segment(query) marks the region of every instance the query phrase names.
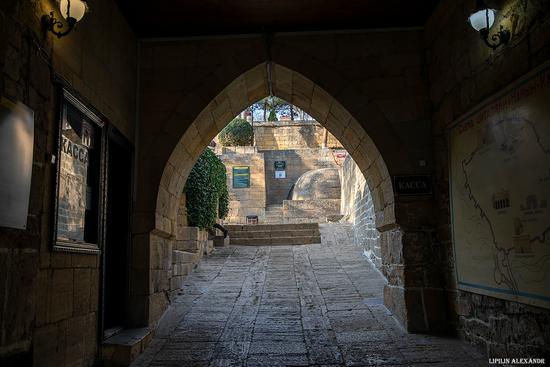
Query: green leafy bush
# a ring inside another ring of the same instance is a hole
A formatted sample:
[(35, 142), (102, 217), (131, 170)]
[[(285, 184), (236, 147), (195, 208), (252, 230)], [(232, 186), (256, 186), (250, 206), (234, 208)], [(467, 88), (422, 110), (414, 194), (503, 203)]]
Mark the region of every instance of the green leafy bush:
[(219, 206), (218, 210), (219, 216), (222, 219), (226, 217), (229, 211), (229, 197), (228, 193), (227, 186), (224, 187), (226, 188), (222, 191), (219, 202)]
[(192, 169), (185, 186), (184, 192), (187, 196), (186, 204), (187, 208), (188, 222), (190, 226), (196, 226), (202, 228), (211, 228), (215, 223), (218, 216), (222, 219), (228, 214), (228, 192), (226, 179), (226, 168), (222, 161), (207, 147), (203, 152)]
[(232, 121), (221, 131), (219, 135), (219, 139), (222, 145), (227, 146), (248, 146), (253, 144), (253, 136), (254, 134), (253, 129), (250, 123), (243, 119), (237, 118)]

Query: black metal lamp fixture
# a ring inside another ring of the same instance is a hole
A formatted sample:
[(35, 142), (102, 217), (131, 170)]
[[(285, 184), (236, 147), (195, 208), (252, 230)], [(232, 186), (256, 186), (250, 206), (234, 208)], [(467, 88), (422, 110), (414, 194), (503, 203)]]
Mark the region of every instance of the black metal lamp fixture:
[(501, 25), (500, 30), (491, 36), (489, 41), (489, 30), (494, 23), (495, 17), (495, 10), (488, 7), (483, 0), (477, 0), (477, 5), (476, 10), (472, 13), (468, 19), (469, 23), (475, 30), (479, 32), (482, 39), (486, 45), (494, 50), (502, 45), (506, 45), (509, 41), (511, 36), (510, 31), (506, 29)]
[(83, 18), (88, 9), (87, 3), (83, 0), (58, 0), (60, 13), (66, 21), (66, 27), (64, 30), (65, 24), (60, 20), (55, 18), (53, 10), (49, 15), (43, 15), (41, 20), (44, 29), (51, 32), (60, 38), (70, 33), (74, 28), (77, 22)]

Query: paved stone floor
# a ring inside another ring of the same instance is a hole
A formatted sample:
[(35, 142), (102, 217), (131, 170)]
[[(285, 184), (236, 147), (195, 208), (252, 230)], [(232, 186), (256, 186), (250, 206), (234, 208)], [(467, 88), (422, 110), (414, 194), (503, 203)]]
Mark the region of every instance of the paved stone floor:
[(338, 224), (321, 225), (322, 244), (297, 246), (235, 247), (220, 248), (201, 262), (199, 269), (190, 275), (180, 296), (163, 319), (152, 343), (133, 365), (140, 366), (367, 366), (373, 365), (425, 366), (478, 366), (487, 364), (487, 360), (469, 347), (455, 339), (408, 334), (397, 324), (382, 303), (383, 277), (350, 241), (350, 227)]

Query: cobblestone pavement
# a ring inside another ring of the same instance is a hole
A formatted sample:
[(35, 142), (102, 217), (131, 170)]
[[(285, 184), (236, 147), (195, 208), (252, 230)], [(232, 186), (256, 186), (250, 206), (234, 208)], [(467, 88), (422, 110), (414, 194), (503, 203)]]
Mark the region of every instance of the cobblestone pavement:
[(322, 244), (297, 246), (233, 247), (220, 248), (201, 262), (199, 269), (190, 275), (180, 297), (174, 303), (163, 319), (155, 337), (148, 348), (135, 362), (134, 366), (363, 366), (377, 365), (476, 366), (485, 365), (487, 361), (468, 346), (455, 339), (409, 334), (402, 329), (383, 305), (382, 298), (384, 278), (350, 241), (350, 226), (338, 224), (321, 225)]

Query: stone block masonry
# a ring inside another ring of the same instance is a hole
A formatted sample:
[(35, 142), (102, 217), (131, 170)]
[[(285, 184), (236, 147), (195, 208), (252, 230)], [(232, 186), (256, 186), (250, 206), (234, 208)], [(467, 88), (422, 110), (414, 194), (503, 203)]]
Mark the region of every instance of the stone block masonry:
[(195, 269), (203, 256), (210, 254), (213, 249), (213, 241), (209, 239), (208, 232), (197, 227), (192, 227), (188, 226), (186, 210), (186, 196), (182, 195), (180, 201), (178, 211), (178, 220), (176, 234), (176, 239), (172, 248), (171, 263), (167, 270), (163, 276), (167, 278), (169, 285), (168, 289), (170, 296), (171, 300), (180, 292), (182, 283), (186, 276)]
[[(222, 153), (219, 157), (226, 166), (227, 178), (227, 185), (229, 193), (229, 212), (224, 221), (228, 223), (246, 223), (246, 216), (251, 215), (256, 215), (262, 222), (265, 216), (266, 198), (265, 176), (264, 163), (264, 153), (259, 153), (252, 147), (224, 147)], [(249, 167), (250, 171), (250, 187), (246, 188), (237, 188), (233, 187), (233, 167)]]
[(227, 226), (230, 236), (230, 245), (246, 245), (257, 246), (272, 245), (276, 246), (285, 245), (303, 245), (307, 244), (320, 243), (319, 223), (290, 223), (286, 224), (272, 224), (250, 225), (231, 225)]
[[(281, 204), (284, 200), (291, 199), (289, 195), (294, 184), (303, 174), (309, 171), (322, 168), (338, 168), (338, 161), (333, 150), (313, 148), (309, 149), (284, 150), (269, 150), (263, 152), (265, 159), (265, 175), (266, 199), (267, 205)], [(286, 178), (282, 179), (275, 178), (275, 169), (274, 165), (276, 161), (286, 161)]]
[[(312, 119), (311, 121), (288, 121), (266, 122), (254, 122), (254, 128), (255, 140), (258, 150), (286, 150), (310, 148), (321, 148), (325, 147), (325, 129), (322, 125)], [(326, 139), (326, 147), (339, 149), (343, 146), (331, 133), (327, 132)]]
[(326, 223), (329, 216), (340, 215), (340, 199), (314, 199), (310, 200), (283, 200), (283, 223)]
[[(303, 146), (299, 149), (258, 151), (256, 147), (223, 147), (218, 150), (220, 159), (226, 166), (228, 178), (227, 182), (229, 193), (229, 214), (225, 219), (225, 223), (246, 223), (246, 215), (257, 215), (260, 223), (294, 223), (318, 221), (326, 222), (327, 215), (339, 215), (339, 204), (332, 201), (309, 203), (302, 201), (292, 202), (283, 207), (283, 202), (288, 199), (294, 199), (291, 195), (293, 188), (299, 179), (307, 172), (315, 172), (321, 169), (333, 169), (336, 180), (331, 176), (334, 182), (334, 187), (326, 187), (319, 183), (324, 190), (323, 194), (333, 194), (330, 198), (340, 196), (340, 186), (338, 182), (337, 168), (341, 159), (337, 157), (333, 149), (307, 148)], [(250, 188), (233, 188), (233, 168), (239, 166), (250, 167)], [(275, 178), (276, 169), (274, 164), (279, 161), (285, 162), (285, 178)], [(279, 207), (281, 213), (274, 213), (272, 209)], [(307, 183), (314, 189), (318, 186)], [(320, 176), (322, 180), (326, 176)]]
[(191, 273), (198, 265), (202, 257), (211, 253), (213, 249), (213, 241), (209, 239), (208, 232), (197, 227), (179, 226), (178, 229), (177, 239), (172, 254), (171, 274), (168, 274), (170, 285), (169, 284), (170, 297), (171, 299), (180, 292), (183, 282), (187, 275)]
[(365, 255), (374, 263), (377, 268), (381, 269), (382, 260), (381, 255), (380, 234), (375, 225), (375, 217), (374, 206), (371, 192), (362, 173), (349, 155), (345, 160), (342, 168), (341, 175), (342, 194), (340, 211), (344, 216), (343, 220), (353, 225), (353, 243), (363, 249)]

